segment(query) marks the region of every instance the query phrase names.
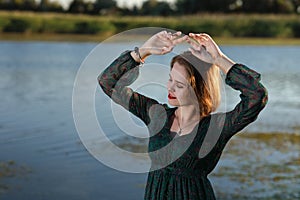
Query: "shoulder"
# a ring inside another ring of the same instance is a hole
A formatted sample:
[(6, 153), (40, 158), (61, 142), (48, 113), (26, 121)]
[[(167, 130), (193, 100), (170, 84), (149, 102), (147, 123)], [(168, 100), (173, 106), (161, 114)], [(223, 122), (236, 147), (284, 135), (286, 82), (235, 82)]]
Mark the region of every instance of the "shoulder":
[(211, 114), (206, 117), (206, 122), (209, 123), (209, 126), (214, 129), (222, 130), (224, 127), (225, 123), (226, 113), (222, 112), (216, 112)]
[(150, 115), (154, 115), (154, 112), (157, 117), (159, 117), (156, 115), (162, 115), (162, 114), (167, 116), (168, 118), (176, 109), (176, 107), (174, 108), (168, 106), (168, 104), (164, 103), (157, 103), (159, 102), (156, 103), (151, 105), (150, 110), (149, 108), (149, 113)]

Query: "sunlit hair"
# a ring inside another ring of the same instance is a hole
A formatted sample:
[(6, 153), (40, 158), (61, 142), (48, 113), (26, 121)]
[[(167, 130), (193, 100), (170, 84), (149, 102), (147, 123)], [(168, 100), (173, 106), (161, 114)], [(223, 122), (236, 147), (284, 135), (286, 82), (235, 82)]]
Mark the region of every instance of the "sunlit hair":
[(185, 67), (189, 77), (188, 81), (192, 88), (193, 88), (199, 103), (200, 117), (206, 116), (213, 112), (217, 109), (220, 104), (221, 98), (221, 94), (220, 90), (221, 86), (221, 76), (219, 68), (216, 66), (202, 61), (196, 57), (191, 53), (191, 52), (187, 51), (183, 53), (174, 57), (171, 62), (171, 70), (173, 67), (175, 62)]

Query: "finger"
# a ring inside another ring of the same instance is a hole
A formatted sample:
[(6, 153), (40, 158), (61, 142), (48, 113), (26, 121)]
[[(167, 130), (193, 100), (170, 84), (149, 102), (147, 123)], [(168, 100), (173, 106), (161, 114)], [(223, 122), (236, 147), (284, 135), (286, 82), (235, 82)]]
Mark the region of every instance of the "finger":
[(189, 44), (192, 46), (193, 46), (194, 49), (196, 49), (200, 50), (201, 46), (207, 46), (207, 43), (204, 41), (203, 40), (190, 38), (190, 40)]
[(171, 38), (174, 42), (175, 39), (181, 38), (179, 37), (183, 34), (179, 31), (171, 34)]
[(175, 39), (181, 36), (182, 32), (180, 31), (178, 31), (174, 33), (170, 32), (168, 32), (167, 37), (173, 40), (174, 39)]
[(187, 42), (192, 45), (200, 45), (200, 44), (198, 40), (192, 37), (188, 37)]
[(200, 33), (199, 35), (207, 38), (211, 38), (209, 34), (205, 33)]
[(161, 54), (165, 54), (171, 52), (173, 48), (173, 46), (168, 46), (170, 47), (163, 47), (161, 50)]
[[(170, 32), (167, 33), (166, 38), (170, 39), (174, 44), (174, 41), (178, 39), (181, 35), (182, 34), (181, 31), (178, 31), (174, 33)], [(179, 39), (178, 44), (180, 41)]]
[(196, 50), (200, 50), (200, 45), (197, 41), (197, 44), (194, 40), (190, 40), (188, 43), (190, 44), (192, 48)]
[(167, 35), (167, 32), (166, 31), (162, 31), (156, 34), (157, 39), (158, 38), (161, 38)]
[(197, 36), (195, 36), (197, 35), (193, 33), (189, 33), (189, 37), (195, 39), (193, 40), (198, 40)]
[(172, 36), (174, 38), (181, 36), (182, 32), (180, 31), (178, 31), (174, 33), (170, 32), (168, 32), (168, 35)]
[(161, 32), (161, 34), (158, 34), (159, 39), (160, 38), (171, 39), (172, 37), (172, 33), (170, 32), (165, 31)]
[(180, 38), (175, 39), (173, 40), (173, 44), (176, 45), (185, 41), (187, 41), (188, 37), (186, 34), (185, 36), (184, 36)]
[(190, 38), (191, 38), (198, 44), (205, 44), (203, 43), (209, 41), (204, 37), (201, 36), (201, 34), (195, 34), (191, 33), (189, 34)]
[(195, 56), (199, 58), (200, 54), (201, 53), (197, 51), (193, 48), (191, 47), (187, 49)]
[(159, 35), (166, 35), (167, 33), (167, 31), (163, 31), (159, 32)]
[(172, 35), (181, 36), (182, 34), (182, 32), (181, 31), (178, 31)]
[(207, 41), (209, 41), (209, 37), (208, 39), (205, 35), (199, 34), (198, 34), (194, 36), (195, 39), (202, 42)]
[(173, 42), (172, 41), (167, 35), (158, 35), (158, 39), (161, 41), (163, 46), (167, 46), (172, 45)]
[(175, 35), (174, 36), (172, 32), (168, 32), (168, 34), (166, 36), (167, 38), (172, 39)]
[(190, 38), (191, 37), (194, 37), (195, 35), (195, 33), (189, 33)]
[(205, 33), (199, 35), (204, 39), (204, 40), (209, 41), (213, 43), (215, 43), (211, 36)]
[(171, 40), (172, 36), (171, 37), (172, 33), (171, 32), (163, 31), (161, 32), (157, 35), (158, 39), (163, 40)]

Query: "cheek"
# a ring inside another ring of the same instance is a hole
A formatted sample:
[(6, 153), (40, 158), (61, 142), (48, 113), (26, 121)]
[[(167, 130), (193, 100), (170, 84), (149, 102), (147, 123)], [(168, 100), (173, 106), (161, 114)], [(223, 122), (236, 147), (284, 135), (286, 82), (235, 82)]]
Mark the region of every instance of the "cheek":
[(180, 99), (185, 100), (183, 101), (194, 102), (192, 101), (198, 98), (196, 96), (194, 90), (186, 89), (186, 90), (178, 92), (177, 91), (177, 95), (178, 95)]
[(178, 98), (184, 100), (182, 99), (186, 99), (189, 98), (190, 94), (190, 92), (186, 89), (179, 89), (181, 90), (177, 89), (175, 93), (176, 93), (176, 95)]

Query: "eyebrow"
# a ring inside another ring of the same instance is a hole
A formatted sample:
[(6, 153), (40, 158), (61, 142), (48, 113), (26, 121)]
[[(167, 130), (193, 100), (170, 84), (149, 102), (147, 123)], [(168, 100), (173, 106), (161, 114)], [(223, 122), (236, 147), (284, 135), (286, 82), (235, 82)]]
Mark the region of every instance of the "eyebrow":
[[(186, 84), (176, 80), (174, 81), (183, 85), (187, 85)], [(172, 78), (170, 73), (169, 76), (171, 78)]]

